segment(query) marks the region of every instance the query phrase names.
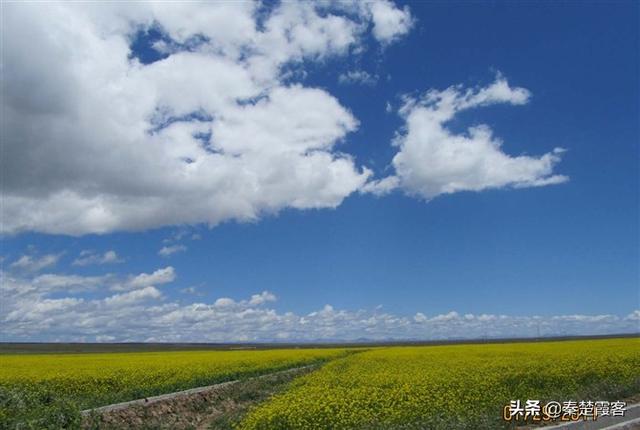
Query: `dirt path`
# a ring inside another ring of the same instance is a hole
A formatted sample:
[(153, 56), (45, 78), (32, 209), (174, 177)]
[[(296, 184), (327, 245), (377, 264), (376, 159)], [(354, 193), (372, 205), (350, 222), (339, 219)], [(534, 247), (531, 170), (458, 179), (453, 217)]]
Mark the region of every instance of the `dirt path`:
[(296, 377), (315, 370), (320, 365), (312, 365), (282, 371), (244, 380), (231, 381), (205, 387), (198, 388), (106, 406), (90, 410), (83, 411), (83, 429), (231, 429), (232, 423), (239, 419), (250, 407), (281, 391)]

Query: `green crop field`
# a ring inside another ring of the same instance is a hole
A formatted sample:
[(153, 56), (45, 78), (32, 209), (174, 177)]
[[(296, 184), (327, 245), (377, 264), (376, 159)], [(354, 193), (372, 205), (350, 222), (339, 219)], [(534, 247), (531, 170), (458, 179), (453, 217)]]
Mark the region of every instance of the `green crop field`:
[(274, 429), (341, 429), (452, 428), (485, 429), (507, 427), (501, 420), (502, 407), (514, 399), (565, 400), (610, 400), (627, 399), (640, 393), (640, 340), (636, 338), (576, 341), (432, 346), (409, 346), (321, 349), (292, 349), (240, 351), (183, 351), (67, 354), (15, 354), (0, 356), (0, 429), (29, 428), (77, 428), (80, 424), (79, 410), (83, 409), (301, 366), (305, 364), (327, 362), (319, 369), (299, 377), (266, 401), (248, 407), (249, 412), (235, 418), (230, 425), (239, 430)]

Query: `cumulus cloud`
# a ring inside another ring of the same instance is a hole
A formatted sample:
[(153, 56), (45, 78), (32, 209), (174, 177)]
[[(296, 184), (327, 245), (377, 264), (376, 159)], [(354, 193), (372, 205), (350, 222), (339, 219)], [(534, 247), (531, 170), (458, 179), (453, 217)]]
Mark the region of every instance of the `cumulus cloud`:
[(344, 84), (358, 84), (372, 86), (376, 84), (378, 80), (378, 75), (372, 75), (367, 72), (363, 70), (353, 70), (340, 74), (338, 79), (339, 83)]
[(158, 289), (152, 286), (148, 286), (143, 288), (124, 293), (112, 295), (104, 299), (105, 306), (124, 306), (139, 302), (162, 297), (162, 295)]
[(143, 288), (149, 286), (154, 286), (173, 282), (176, 278), (175, 270), (172, 266), (168, 266), (157, 270), (149, 274), (145, 273), (130, 277), (124, 282), (115, 284), (112, 289), (119, 290), (127, 290), (139, 288)]
[(176, 253), (183, 252), (184, 252), (188, 249), (185, 245), (177, 244), (175, 245), (163, 246), (158, 252), (159, 255), (164, 257), (168, 257)]
[(501, 140), (494, 136), (488, 125), (476, 125), (468, 129), (467, 133), (456, 134), (446, 126), (459, 112), (469, 109), (499, 103), (518, 105), (526, 104), (530, 97), (529, 90), (510, 86), (506, 78), (499, 74), (490, 86), (478, 89), (465, 89), (460, 86), (454, 86), (442, 91), (431, 90), (419, 98), (407, 97), (399, 112), (406, 123), (403, 131), (398, 133), (393, 142), (399, 149), (392, 162), (396, 174), (367, 184), (362, 190), (382, 195), (398, 188), (411, 195), (415, 195), (428, 200), (440, 195), (464, 191), (478, 191), (497, 188), (512, 187), (518, 188), (550, 185), (568, 181), (568, 176), (554, 174), (554, 168), (564, 151), (561, 147), (540, 156), (517, 155), (511, 156), (504, 152)]
[[(408, 8), (400, 9), (390, 2), (353, 2), (283, 2), (268, 10), (253, 2), (157, 3), (10, 3), (3, 10), (3, 108), (0, 169), (4, 170), (2, 228), (5, 233), (31, 231), (77, 235), (201, 223), (212, 226), (227, 220), (249, 221), (288, 208), (334, 208), (365, 183), (371, 174), (338, 148), (348, 134), (358, 128), (358, 120), (325, 89), (305, 87), (295, 83), (296, 70), (304, 72), (305, 64), (366, 49), (368, 32), (379, 42), (388, 43), (407, 33), (411, 19)], [(158, 61), (140, 60), (132, 49), (133, 43), (152, 28), (163, 35), (150, 46), (158, 52)]]
[[(407, 317), (386, 312), (379, 307), (372, 310), (347, 310), (328, 305), (307, 314), (277, 311), (270, 306), (278, 299), (272, 292), (264, 291), (245, 299), (222, 297), (212, 301), (184, 303), (170, 300), (157, 285), (176, 279), (173, 269), (165, 268), (149, 274), (125, 277), (129, 282), (129, 290), (114, 292), (114, 275), (95, 277), (56, 274), (30, 275), (1, 272), (0, 293), (4, 299), (0, 311), (0, 323), (5, 341), (163, 341), (167, 342), (288, 341), (420, 340), (515, 337), (628, 333), (640, 332), (639, 309), (624, 317), (613, 315), (581, 315), (529, 316), (485, 314), (461, 314), (455, 311), (431, 315), (421, 311)], [(89, 297), (80, 294), (92, 291)]]
[(273, 294), (267, 291), (263, 291), (262, 293), (252, 295), (249, 301), (250, 306), (251, 305), (260, 305), (269, 302), (275, 302), (277, 297)]
[(626, 317), (627, 319), (637, 321), (640, 326), (640, 308), (639, 310), (635, 310)]
[(62, 254), (47, 254), (39, 257), (32, 255), (23, 255), (11, 264), (10, 265), (11, 268), (23, 271), (30, 272), (37, 272), (49, 267), (53, 266), (57, 263), (60, 258)]
[(214, 307), (223, 308), (232, 307), (237, 304), (236, 303), (233, 299), (225, 297), (223, 297), (216, 300), (213, 305)]
[(409, 32), (414, 22), (408, 7), (401, 9), (397, 8), (394, 4), (388, 1), (381, 1), (379, 2), (371, 2), (369, 5), (373, 21), (373, 34), (376, 39), (387, 44), (396, 40)]
[(124, 261), (124, 260), (120, 258), (116, 252), (112, 250), (107, 251), (102, 254), (96, 253), (95, 251), (87, 250), (83, 250), (78, 257), (73, 261), (72, 265), (79, 266), (111, 264), (116, 263), (120, 263)]

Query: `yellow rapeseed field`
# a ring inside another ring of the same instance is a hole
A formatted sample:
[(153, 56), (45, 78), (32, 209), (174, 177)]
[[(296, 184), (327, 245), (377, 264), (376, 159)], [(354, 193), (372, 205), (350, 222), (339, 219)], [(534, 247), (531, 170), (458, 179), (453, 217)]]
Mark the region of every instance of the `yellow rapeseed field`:
[(584, 341), (382, 348), (371, 350), (332, 361), (319, 370), (296, 380), (290, 389), (252, 411), (238, 427), (242, 430), (273, 429), (407, 429), (411, 428), (430, 429), (487, 429), (507, 427), (500, 419), (503, 406), (511, 400), (539, 399), (543, 401), (588, 400), (616, 400), (640, 392), (640, 342), (637, 338)]
[(500, 419), (502, 407), (511, 400), (618, 400), (640, 393), (640, 339), (609, 339), (587, 341), (372, 348), (357, 351), (345, 349), (290, 349), (255, 351), (182, 351), (79, 354), (0, 355), (0, 429), (78, 428), (80, 421), (78, 411), (82, 409), (260, 374), (322, 361), (329, 361), (321, 369), (296, 379), (286, 391), (259, 405), (237, 424), (238, 430), (279, 429), (485, 429), (507, 427)]
[(281, 349), (258, 351), (206, 351), (68, 354), (17, 355), (0, 355), (0, 428), (57, 428), (76, 427), (79, 419), (78, 410), (144, 397), (256, 375), (318, 362), (346, 355), (345, 349)]

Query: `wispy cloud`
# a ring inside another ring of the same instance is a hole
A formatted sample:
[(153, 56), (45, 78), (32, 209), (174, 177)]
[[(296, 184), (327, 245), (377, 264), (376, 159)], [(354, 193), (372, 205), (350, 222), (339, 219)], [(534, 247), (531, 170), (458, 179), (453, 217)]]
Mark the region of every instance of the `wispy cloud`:
[(167, 267), (159, 269), (149, 274), (143, 273), (133, 276), (129, 276), (125, 281), (113, 284), (111, 288), (114, 290), (131, 290), (139, 288), (143, 288), (149, 286), (155, 286), (165, 284), (172, 282), (176, 279), (176, 274), (175, 269), (171, 266), (167, 266)]
[(163, 257), (168, 257), (176, 253), (184, 252), (188, 249), (185, 245), (177, 244), (175, 245), (164, 246), (158, 251), (158, 255), (162, 256)]
[(63, 254), (47, 254), (42, 256), (28, 255), (23, 255), (17, 260), (10, 264), (11, 268), (27, 272), (38, 272), (46, 268), (51, 267), (56, 265), (62, 255)]
[(365, 71), (361, 70), (354, 70), (344, 73), (340, 74), (338, 79), (340, 84), (359, 84), (363, 85), (372, 86), (376, 84), (379, 78), (377, 75), (372, 75)]
[(97, 265), (110, 264), (120, 263), (124, 261), (122, 258), (120, 258), (116, 252), (112, 250), (107, 251), (102, 254), (97, 253), (94, 251), (89, 250), (85, 250), (80, 253), (80, 255), (73, 261), (72, 265), (77, 266)]

